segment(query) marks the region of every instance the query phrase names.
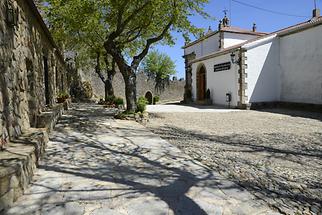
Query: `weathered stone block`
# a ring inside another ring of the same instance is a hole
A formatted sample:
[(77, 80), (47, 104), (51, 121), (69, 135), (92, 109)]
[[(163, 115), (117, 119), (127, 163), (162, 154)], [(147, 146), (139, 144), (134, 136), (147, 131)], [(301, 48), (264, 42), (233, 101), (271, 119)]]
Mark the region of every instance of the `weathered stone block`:
[(5, 194), (1, 196), (0, 197), (0, 213), (11, 206), (13, 204), (14, 200), (14, 192), (15, 191), (11, 190), (9, 191)]
[[(8, 147), (6, 152), (2, 152), (0, 159), (0, 211), (7, 208), (11, 206), (14, 201), (23, 194), (23, 192), (27, 187), (31, 180), (39, 160), (42, 155), (43, 155), (46, 143), (48, 142), (48, 134), (45, 129), (30, 129), (24, 134), (20, 137), (12, 141), (12, 143)], [(9, 153), (13, 151), (17, 153)]]
[(63, 104), (59, 104), (54, 107), (53, 107), (51, 111), (44, 112), (37, 116), (37, 123), (36, 127), (39, 128), (45, 128), (49, 130), (47, 131), (51, 131), (54, 127), (59, 117), (63, 114), (64, 106)]
[(0, 178), (0, 196), (1, 196), (8, 192), (10, 188), (10, 182), (9, 177), (4, 177)]

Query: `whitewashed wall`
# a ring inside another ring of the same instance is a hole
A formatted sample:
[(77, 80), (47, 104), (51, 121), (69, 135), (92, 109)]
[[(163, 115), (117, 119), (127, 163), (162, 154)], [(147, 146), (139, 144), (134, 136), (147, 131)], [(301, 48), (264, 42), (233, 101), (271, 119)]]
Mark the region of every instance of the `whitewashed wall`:
[(281, 50), (280, 59), (282, 70), (282, 82), (281, 99), (282, 101), (291, 102), (307, 103), (322, 104), (322, 31), (322, 25), (294, 34), (282, 37), (281, 36), (280, 42)]
[(196, 58), (200, 58), (201, 57), (209, 54), (219, 50), (219, 35), (218, 33), (214, 35), (213, 35), (206, 39), (201, 41), (198, 43), (188, 47), (184, 49), (184, 51), (185, 55), (195, 52), (196, 56)]
[(248, 98), (247, 103), (264, 102), (280, 101), (280, 90), (281, 86), (280, 77), (279, 54), (279, 39), (275, 37), (268, 40), (260, 42), (252, 46), (252, 44), (249, 44), (248, 49), (246, 53), (247, 60), (246, 61), (247, 66), (246, 69), (247, 76), (246, 81), (247, 84), (246, 95)]
[(197, 89), (196, 80), (196, 74), (200, 67), (204, 65), (206, 69), (207, 84), (206, 89), (210, 89), (211, 94), (211, 98), (214, 104), (227, 106), (228, 104), (226, 101), (226, 93), (232, 93), (232, 99), (231, 106), (236, 107), (239, 101), (238, 94), (238, 66), (235, 64), (233, 64), (231, 69), (226, 71), (214, 72), (214, 65), (217, 64), (228, 62), (231, 60), (230, 53), (227, 54), (220, 56), (200, 62), (192, 64), (192, 69), (193, 79), (192, 83), (193, 89), (193, 99), (196, 100), (196, 94), (197, 96), (196, 87)]
[(258, 37), (259, 36), (253, 35), (241, 34), (226, 32), (224, 32), (224, 48), (227, 48), (244, 42), (251, 39)]

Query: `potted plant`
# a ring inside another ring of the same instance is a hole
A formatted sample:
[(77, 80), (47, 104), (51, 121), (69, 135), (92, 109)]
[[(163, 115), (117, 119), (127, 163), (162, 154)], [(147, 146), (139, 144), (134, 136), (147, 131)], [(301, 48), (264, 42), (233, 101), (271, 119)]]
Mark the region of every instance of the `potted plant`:
[(160, 101), (160, 97), (158, 96), (154, 96), (153, 101), (154, 106), (156, 104)]
[(59, 94), (58, 92), (57, 101), (59, 103), (64, 103), (69, 97), (68, 93), (64, 92), (60, 92)]
[(120, 108), (124, 106), (124, 102), (123, 98), (119, 97), (117, 97), (114, 99), (114, 103), (118, 109), (119, 108)]

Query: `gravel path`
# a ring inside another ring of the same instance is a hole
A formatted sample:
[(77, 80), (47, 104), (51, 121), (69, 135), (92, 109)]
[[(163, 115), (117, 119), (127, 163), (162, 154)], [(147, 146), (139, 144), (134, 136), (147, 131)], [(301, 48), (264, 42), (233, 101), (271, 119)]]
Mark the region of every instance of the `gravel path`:
[(163, 113), (153, 114), (146, 126), (154, 132), (178, 147), (186, 153), (224, 175), (235, 181), (257, 196), (266, 201), (273, 207), (286, 214), (322, 214), (322, 115), (318, 114), (283, 110), (271, 110), (271, 112), (246, 111), (226, 113)]

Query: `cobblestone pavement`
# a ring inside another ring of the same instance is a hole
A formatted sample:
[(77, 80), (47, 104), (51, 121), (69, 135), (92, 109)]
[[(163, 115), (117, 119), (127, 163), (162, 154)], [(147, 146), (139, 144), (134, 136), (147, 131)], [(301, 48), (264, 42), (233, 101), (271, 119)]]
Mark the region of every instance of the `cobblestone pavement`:
[(234, 181), (258, 197), (265, 201), (271, 206), (286, 214), (321, 214), (322, 196), (322, 114), (275, 109), (263, 111), (246, 111), (227, 113), (164, 113), (154, 114), (146, 125), (152, 131), (179, 148), (184, 152), (216, 171)]
[(175, 104), (157, 105), (148, 105), (147, 108), (147, 112), (152, 113), (158, 113), (162, 112), (163, 113), (192, 113), (203, 112), (201, 113), (210, 112), (233, 112), (240, 111), (242, 110), (234, 109), (230, 109), (214, 106), (197, 106), (199, 105), (193, 106), (187, 106), (181, 105), (174, 103)]
[(79, 105), (61, 119), (51, 137), (45, 157), (37, 172), (30, 188), (26, 190), (25, 195), (16, 202), (14, 207), (9, 210), (7, 214), (21, 215), (36, 214), (57, 215), (64, 214), (68, 215), (87, 214), (99, 215), (126, 214), (154, 215), (169, 214), (199, 215), (214, 214), (276, 214), (269, 209), (267, 205), (239, 186), (223, 177), (184, 154), (177, 148), (134, 121), (120, 121), (112, 119), (109, 112), (98, 106)]

